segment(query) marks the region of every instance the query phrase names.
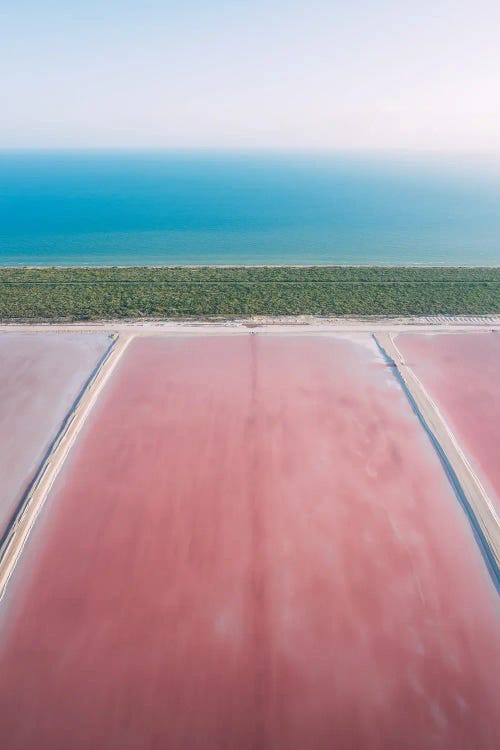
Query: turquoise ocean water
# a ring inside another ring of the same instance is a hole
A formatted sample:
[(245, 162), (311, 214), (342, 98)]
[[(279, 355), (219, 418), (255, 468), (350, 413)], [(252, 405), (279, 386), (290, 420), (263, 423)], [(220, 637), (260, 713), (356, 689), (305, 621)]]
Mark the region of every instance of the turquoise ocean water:
[(425, 155), (344, 154), (108, 152), (68, 152), (0, 152), (0, 265), (274, 264), (373, 264), (500, 265), (500, 159)]

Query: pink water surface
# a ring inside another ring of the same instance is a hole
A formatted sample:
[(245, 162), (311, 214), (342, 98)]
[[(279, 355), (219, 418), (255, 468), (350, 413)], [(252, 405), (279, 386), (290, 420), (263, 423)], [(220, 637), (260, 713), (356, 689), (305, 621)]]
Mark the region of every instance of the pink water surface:
[(405, 358), (441, 410), (462, 446), (466, 450), (500, 509), (500, 332), (479, 332), (460, 334), (400, 334), (395, 342)]
[(4, 750), (178, 749), (281, 749), (496, 748), (499, 725), (498, 681), (499, 623), (496, 595), (465, 517), (423, 432), (389, 370), (367, 339), (358, 344), (338, 338), (249, 336), (143, 339), (132, 342), (84, 429), (36, 527), (0, 607), (0, 734)]
[(35, 334), (1, 333), (0, 341), (0, 537), (4, 531), (27, 486), (33, 478), (44, 455), (82, 387), (111, 342), (105, 334)]

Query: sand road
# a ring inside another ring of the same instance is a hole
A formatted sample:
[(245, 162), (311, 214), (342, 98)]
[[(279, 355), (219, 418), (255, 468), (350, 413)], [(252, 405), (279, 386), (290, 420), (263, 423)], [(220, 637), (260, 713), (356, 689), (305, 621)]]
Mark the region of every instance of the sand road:
[(457, 479), (457, 490), (463, 497), (471, 522), (476, 525), (484, 542), (485, 553), (491, 558), (491, 568), (498, 587), (500, 583), (499, 573), (500, 557), (500, 521), (496, 507), (486, 490), (455, 435), (450, 428), (437, 405), (412, 369), (407, 366), (400, 350), (397, 346), (392, 335), (388, 334), (375, 334), (376, 340), (398, 369), (400, 376), (427, 426), (434, 437), (443, 457)]
[(0, 600), (3, 595), (6, 586), (18, 559), (27, 540), (32, 527), (62, 466), (82, 427), (96, 402), (100, 392), (129, 343), (130, 337), (126, 335), (118, 338), (101, 364), (70, 415), (64, 430), (55, 443), (36, 477), (21, 509), (0, 549)]

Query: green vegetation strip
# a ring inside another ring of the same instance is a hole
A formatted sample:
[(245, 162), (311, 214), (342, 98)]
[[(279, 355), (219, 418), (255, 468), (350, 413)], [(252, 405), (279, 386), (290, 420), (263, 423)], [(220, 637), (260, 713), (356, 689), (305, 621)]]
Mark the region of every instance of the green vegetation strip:
[(90, 320), (104, 318), (270, 315), (465, 315), (500, 314), (500, 268), (306, 267), (136, 267), (128, 268), (0, 268), (0, 319), (34, 321)]

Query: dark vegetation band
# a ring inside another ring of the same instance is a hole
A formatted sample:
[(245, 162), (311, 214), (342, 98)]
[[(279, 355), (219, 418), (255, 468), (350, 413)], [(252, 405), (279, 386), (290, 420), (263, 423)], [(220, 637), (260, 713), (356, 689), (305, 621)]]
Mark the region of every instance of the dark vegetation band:
[(0, 319), (5, 320), (93, 320), (103, 318), (275, 315), (427, 315), (467, 315), (500, 314), (500, 268), (332, 267), (167, 267), (95, 268), (0, 268)]

